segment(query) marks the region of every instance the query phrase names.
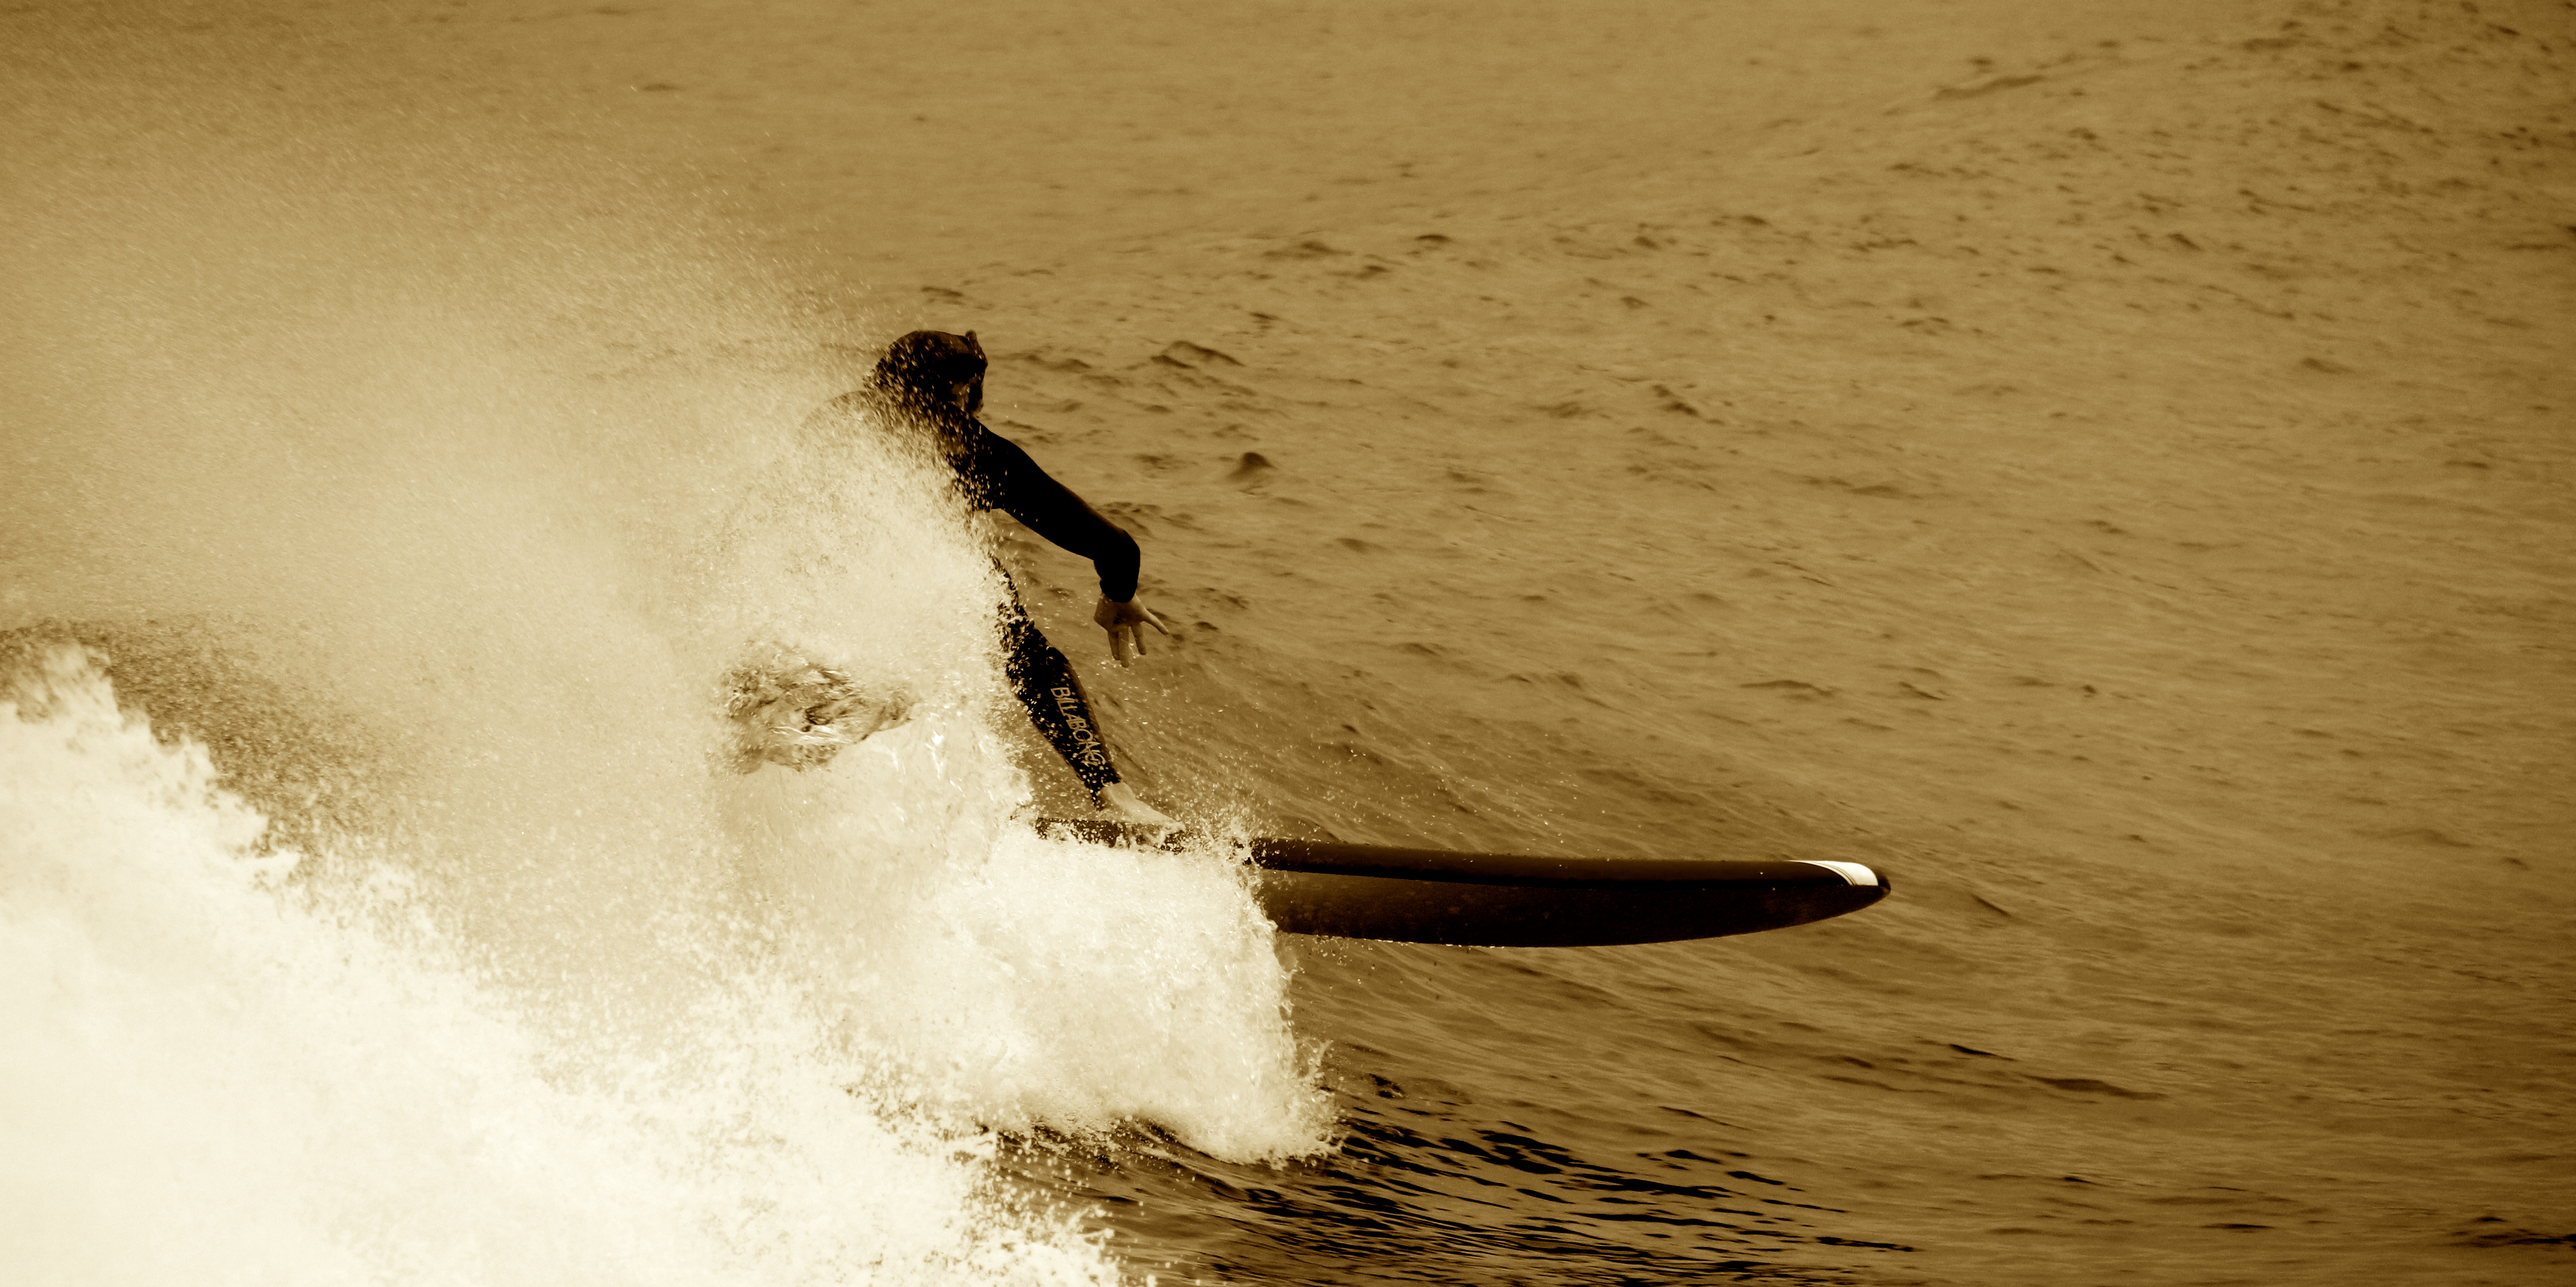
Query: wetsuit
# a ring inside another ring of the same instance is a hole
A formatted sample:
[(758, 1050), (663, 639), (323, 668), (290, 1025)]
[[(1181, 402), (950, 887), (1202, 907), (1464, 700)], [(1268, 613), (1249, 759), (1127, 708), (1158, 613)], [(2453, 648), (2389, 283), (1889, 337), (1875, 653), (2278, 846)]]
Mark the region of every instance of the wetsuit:
[[(873, 415), (892, 422), (910, 421), (930, 431), (945, 462), (955, 471), (964, 500), (975, 510), (1002, 510), (1059, 547), (1093, 560), (1103, 596), (1124, 602), (1136, 593), (1140, 554), (1135, 540), (1042, 470), (1021, 447), (994, 433), (970, 414), (913, 403), (908, 407), (874, 390), (863, 390), (840, 397), (826, 410), (846, 415)], [(1120, 778), (1070, 662), (1038, 631), (1006, 570), (1002, 574), (1010, 596), (999, 617), (1007, 675), (1034, 725), (1092, 793)]]
[[(941, 433), (941, 454), (956, 471), (969, 506), (979, 510), (1000, 509), (1059, 547), (1093, 561), (1103, 596), (1121, 602), (1134, 598), (1141, 555), (1135, 540), (1042, 470), (1024, 450), (967, 416)], [(1034, 724), (1091, 792), (1120, 780), (1076, 674), (1063, 654), (1048, 642), (1031, 619), (1007, 572), (1003, 575), (1010, 597), (1001, 619), (1007, 676)]]

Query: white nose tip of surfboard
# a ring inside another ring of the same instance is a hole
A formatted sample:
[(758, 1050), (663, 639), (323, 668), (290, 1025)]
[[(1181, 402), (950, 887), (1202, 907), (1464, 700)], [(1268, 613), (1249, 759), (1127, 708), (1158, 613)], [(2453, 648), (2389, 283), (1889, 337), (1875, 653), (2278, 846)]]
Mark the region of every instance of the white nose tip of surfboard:
[(1849, 885), (1863, 887), (1884, 887), (1884, 882), (1871, 867), (1857, 863), (1823, 860), (1798, 860), (1804, 864), (1828, 869), (1843, 877)]

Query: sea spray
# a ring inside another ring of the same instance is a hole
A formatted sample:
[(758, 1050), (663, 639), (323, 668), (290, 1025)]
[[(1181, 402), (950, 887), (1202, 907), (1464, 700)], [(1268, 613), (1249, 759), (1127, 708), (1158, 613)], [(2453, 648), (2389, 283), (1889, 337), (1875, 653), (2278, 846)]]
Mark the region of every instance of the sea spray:
[(990, 803), (1025, 803), (1025, 790), (985, 726), (924, 717), (847, 752), (849, 773), (805, 782), (772, 772), (740, 784), (745, 797), (758, 795), (769, 832), (770, 891), (792, 959), (851, 1046), (885, 1056), (927, 1106), (993, 1127), (1094, 1131), (1141, 1119), (1218, 1156), (1246, 1159), (1310, 1153), (1322, 1145), (1331, 1122), (1329, 1100), (1318, 1088), (1317, 1053), (1287, 1026), (1286, 974), (1238, 868), (1216, 854), (1111, 848), (1045, 839)]
[[(23, 238), (0, 253), (19, 288), (0, 328), (0, 413), (11, 451), (0, 540), (0, 631), (103, 640), (96, 660), (44, 659), (0, 726), (5, 741), (6, 1065), (10, 1239), (34, 1281), (1090, 1281), (1112, 1275), (1100, 1249), (989, 1163), (993, 1129), (1102, 1132), (1136, 1120), (1245, 1159), (1315, 1149), (1330, 1125), (1266, 929), (1223, 863), (1053, 845), (1028, 831), (1026, 782), (996, 728), (1019, 717), (999, 682), (996, 569), (916, 456), (878, 437), (813, 435), (802, 419), (855, 374), (773, 283), (639, 185), (412, 96), (349, 113), (338, 62), (302, 60), (276, 98), (250, 71), (305, 54), (217, 33), (229, 59), (95, 44), (41, 69), (46, 92), (9, 106), (30, 145), (1, 162)], [(906, 691), (907, 719), (816, 770), (723, 768), (722, 677), (771, 644)]]
[(707, 619), (730, 624), (709, 638), (775, 638), (836, 663), (859, 685), (906, 695), (907, 716), (813, 769), (711, 774), (703, 788), (781, 960), (808, 982), (851, 1048), (870, 1052), (922, 1105), (983, 1126), (1096, 1132), (1143, 1119), (1224, 1157), (1257, 1158), (1311, 1153), (1325, 1143), (1330, 1103), (1318, 1087), (1317, 1054), (1287, 1026), (1286, 973), (1236, 867), (1217, 854), (1153, 855), (1039, 839), (1030, 825), (1031, 786), (996, 727), (1027, 718), (1008, 698), (995, 647), (1001, 572), (926, 454), (888, 425), (809, 421), (724, 526)]
[(974, 1139), (869, 1097), (859, 1070), (778, 981), (745, 971), (674, 1008), (684, 1019), (654, 1054), (583, 1048), (528, 1020), (439, 933), (399, 871), (324, 888), (291, 882), (294, 853), (251, 856), (262, 819), (214, 787), (215, 769), (194, 745), (165, 746), (117, 711), (104, 681), (73, 654), (57, 654), (0, 706), (1, 997), (11, 1041), (0, 1045), (0, 1106), (12, 1144), (5, 1180), (14, 1267), (32, 1282), (520, 1282), (1115, 1281), (1099, 1250), (1053, 1213), (1025, 1208), (995, 1186)]

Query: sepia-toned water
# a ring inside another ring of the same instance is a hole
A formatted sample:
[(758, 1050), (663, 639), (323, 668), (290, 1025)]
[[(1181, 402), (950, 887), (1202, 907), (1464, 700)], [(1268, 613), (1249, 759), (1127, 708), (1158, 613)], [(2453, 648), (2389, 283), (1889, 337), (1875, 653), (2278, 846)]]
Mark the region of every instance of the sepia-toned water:
[[(0, 16), (0, 274), (0, 1140), (0, 1266), (29, 1283), (2555, 1283), (2576, 1272), (2576, 471), (2576, 13), (2536, 2), (1605, 4), (994, 5), (29, 3)], [(1131, 780), (1160, 807), (1220, 831), (1577, 855), (1851, 859), (1893, 873), (1895, 896), (1850, 918), (1747, 938), (1603, 949), (1470, 950), (1277, 936), (1222, 860), (1038, 840), (1027, 821), (1085, 807), (1000, 682), (993, 551), (1086, 679)], [(967, 523), (901, 442), (803, 427), (912, 327), (977, 331), (993, 361), (985, 419), (1141, 540), (1145, 596), (1175, 627), (1122, 671), (1089, 621), (1090, 569), (1007, 522)], [(910, 718), (812, 772), (722, 770), (722, 676), (781, 645), (905, 696)]]

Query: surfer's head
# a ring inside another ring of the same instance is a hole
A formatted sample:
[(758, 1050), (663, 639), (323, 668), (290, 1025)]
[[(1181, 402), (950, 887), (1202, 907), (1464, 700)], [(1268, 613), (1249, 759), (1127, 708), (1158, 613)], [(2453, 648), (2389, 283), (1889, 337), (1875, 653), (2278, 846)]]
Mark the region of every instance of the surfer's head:
[(960, 335), (922, 329), (896, 338), (876, 366), (872, 382), (879, 391), (921, 411), (961, 412), (971, 417), (980, 410), (986, 359), (973, 331)]

